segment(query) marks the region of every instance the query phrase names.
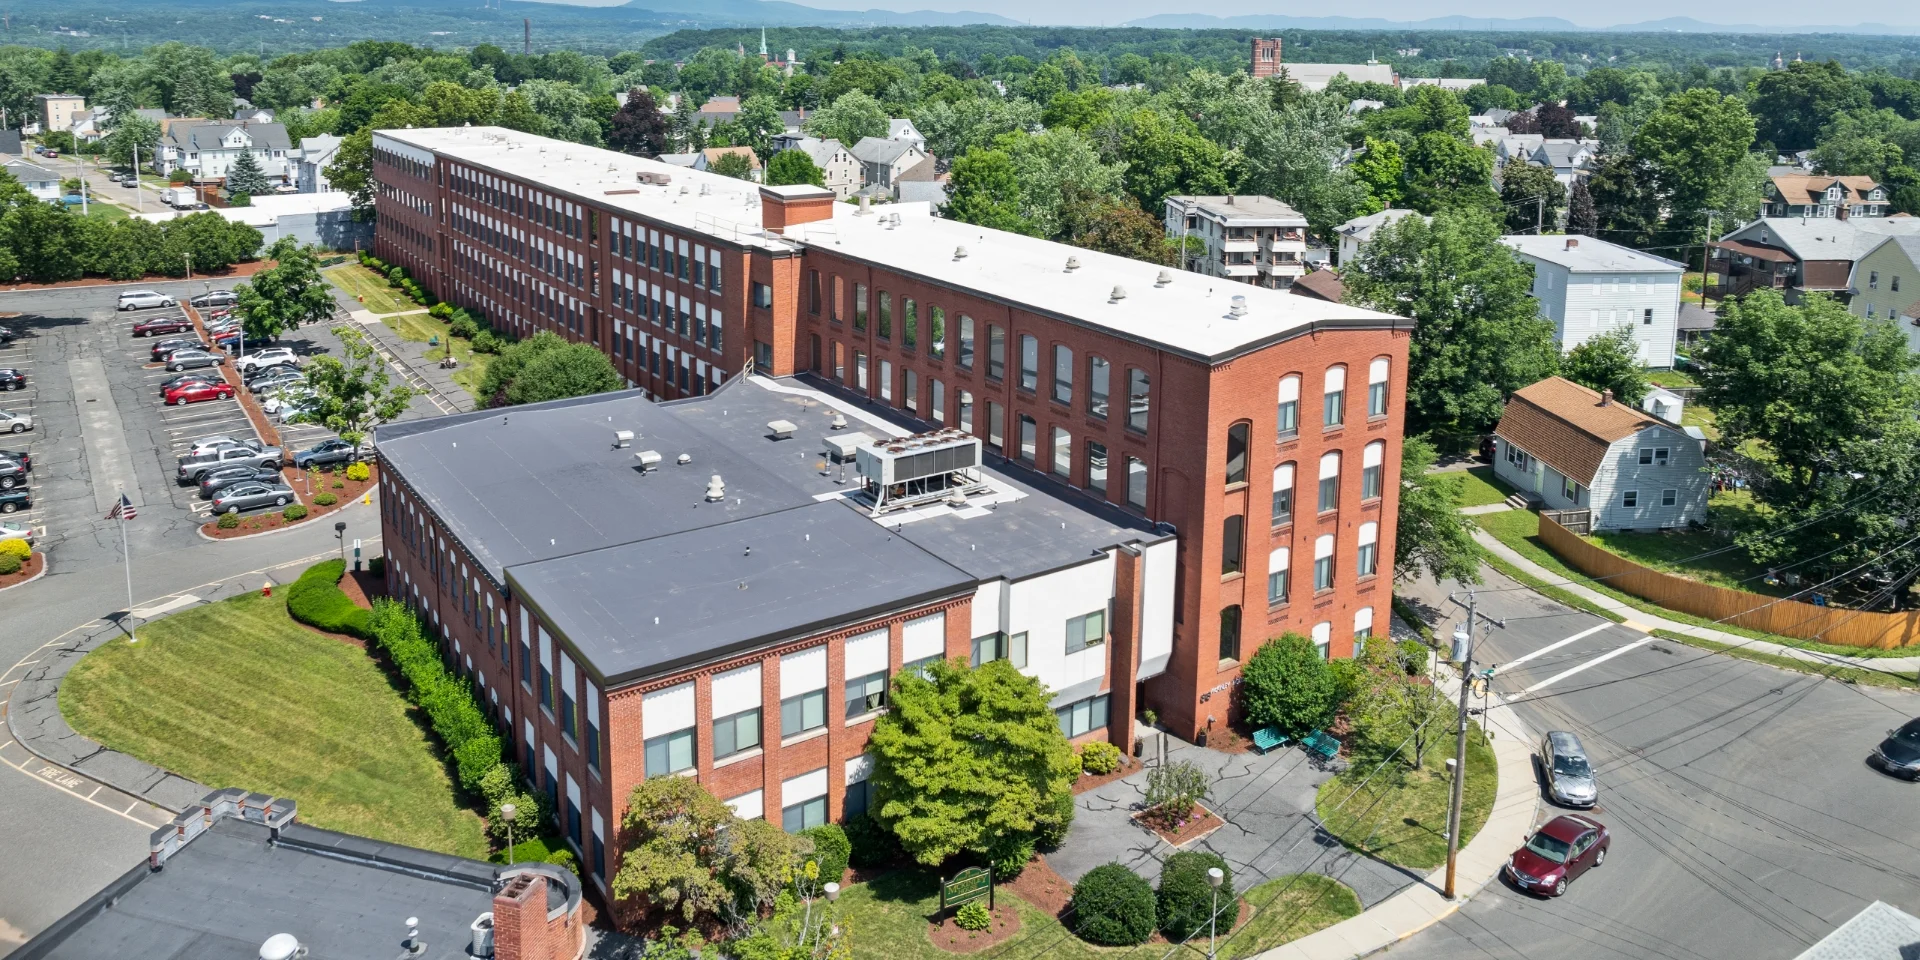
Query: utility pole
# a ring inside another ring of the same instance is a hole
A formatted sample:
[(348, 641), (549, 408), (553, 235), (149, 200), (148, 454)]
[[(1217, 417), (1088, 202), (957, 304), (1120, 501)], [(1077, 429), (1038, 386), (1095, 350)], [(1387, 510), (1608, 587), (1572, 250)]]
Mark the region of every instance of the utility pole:
[(530, 18), (523, 18), (523, 56), (530, 56)]
[(1709, 246), (1713, 230), (1713, 223), (1716, 211), (1708, 211), (1708, 220), (1706, 226), (1706, 232), (1703, 238), (1702, 269), (1700, 300), (1700, 305), (1704, 309), (1706, 302), (1706, 281), (1709, 258)]
[(1465, 779), (1469, 699), (1473, 646), (1472, 631), (1477, 619), (1504, 628), (1504, 621), (1477, 613), (1477, 593), (1470, 591), (1464, 604), (1450, 593), (1449, 601), (1467, 609), (1466, 620), (1455, 627), (1453, 657), (1459, 664), (1459, 695), (1456, 746), (1447, 833), (1448, 847), (1444, 896), (1449, 900), (1456, 898), (1456, 868)]

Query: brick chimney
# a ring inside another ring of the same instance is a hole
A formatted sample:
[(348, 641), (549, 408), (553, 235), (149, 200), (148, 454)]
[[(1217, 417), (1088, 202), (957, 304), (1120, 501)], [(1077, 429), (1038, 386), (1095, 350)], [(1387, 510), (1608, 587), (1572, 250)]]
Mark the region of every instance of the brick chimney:
[(546, 878), (536, 873), (527, 872), (512, 876), (505, 887), (493, 898), (494, 960), (549, 960), (550, 956)]
[(1567, 237), (1565, 243), (1565, 250), (1573, 250), (1577, 248), (1579, 243), (1578, 239), (1574, 237)]
[(1613, 392), (1609, 389), (1603, 389), (1599, 406), (1603, 407), (1607, 407), (1612, 405), (1614, 398)]
[(762, 186), (760, 190), (763, 229), (776, 233), (782, 233), (792, 225), (831, 219), (833, 215), (834, 194), (826, 188), (809, 185), (785, 185), (781, 186)]

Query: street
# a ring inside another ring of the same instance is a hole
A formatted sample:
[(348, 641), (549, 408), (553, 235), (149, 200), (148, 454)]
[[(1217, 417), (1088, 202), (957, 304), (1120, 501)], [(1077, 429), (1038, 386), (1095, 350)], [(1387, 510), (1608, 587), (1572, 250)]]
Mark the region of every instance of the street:
[[(1512, 703), (1535, 731), (1572, 730), (1583, 740), (1597, 771), (1601, 797), (1592, 815), (1611, 829), (1614, 841), (1605, 866), (1582, 877), (1559, 900), (1542, 900), (1497, 880), (1448, 918), (1393, 950), (1411, 957), (1792, 958), (1877, 898), (1910, 912), (1920, 908), (1920, 825), (1913, 820), (1916, 785), (1886, 777), (1864, 761), (1885, 730), (1920, 712), (1920, 698), (1781, 670), (1694, 649), (1551, 603), (1490, 571), (1479, 595), (1480, 610), (1507, 621), (1479, 645), (1475, 664), (1500, 663), (1492, 691)], [(1415, 593), (1446, 615), (1445, 637), (1461, 612), (1430, 587)]]

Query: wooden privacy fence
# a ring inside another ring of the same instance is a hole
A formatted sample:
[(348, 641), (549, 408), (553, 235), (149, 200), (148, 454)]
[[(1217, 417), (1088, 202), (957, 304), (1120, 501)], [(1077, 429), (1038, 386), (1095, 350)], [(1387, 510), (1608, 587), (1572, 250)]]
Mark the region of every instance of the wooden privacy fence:
[(1782, 600), (1715, 586), (1653, 570), (1592, 545), (1543, 513), (1539, 522), (1539, 535), (1544, 545), (1574, 568), (1590, 576), (1605, 579), (1605, 585), (1672, 610), (1782, 636), (1846, 646), (1885, 649), (1904, 647), (1920, 640), (1920, 611), (1897, 613), (1867, 612)]

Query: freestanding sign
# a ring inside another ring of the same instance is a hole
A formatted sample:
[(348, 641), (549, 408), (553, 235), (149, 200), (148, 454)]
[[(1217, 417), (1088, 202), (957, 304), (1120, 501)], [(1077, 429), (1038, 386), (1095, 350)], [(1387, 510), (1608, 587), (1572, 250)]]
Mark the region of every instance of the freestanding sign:
[(972, 867), (961, 870), (941, 885), (941, 909), (946, 910), (955, 910), (969, 903), (986, 898), (990, 910), (995, 908), (993, 883), (990, 868), (984, 867)]

